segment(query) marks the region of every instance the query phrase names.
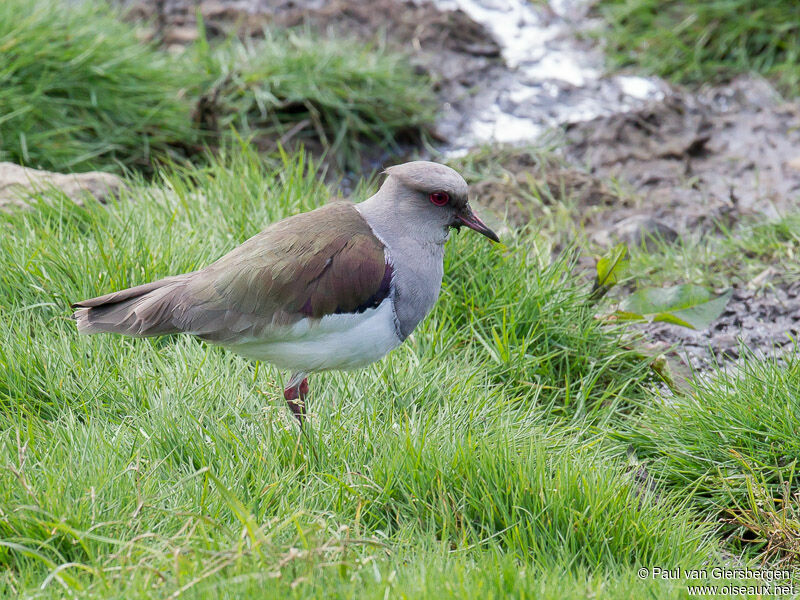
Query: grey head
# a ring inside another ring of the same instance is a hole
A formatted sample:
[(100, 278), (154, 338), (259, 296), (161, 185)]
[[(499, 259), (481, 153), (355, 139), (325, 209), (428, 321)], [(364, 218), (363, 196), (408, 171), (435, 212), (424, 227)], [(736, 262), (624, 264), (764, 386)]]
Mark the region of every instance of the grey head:
[(391, 237), (398, 235), (417, 238), (422, 242), (445, 243), (449, 229), (465, 226), (482, 234), (494, 241), (499, 241), (496, 235), (473, 212), (468, 202), (468, 184), (458, 172), (444, 165), (427, 161), (415, 161), (386, 168), (387, 177), (377, 194), (361, 204), (359, 210), (377, 231), (391, 232)]

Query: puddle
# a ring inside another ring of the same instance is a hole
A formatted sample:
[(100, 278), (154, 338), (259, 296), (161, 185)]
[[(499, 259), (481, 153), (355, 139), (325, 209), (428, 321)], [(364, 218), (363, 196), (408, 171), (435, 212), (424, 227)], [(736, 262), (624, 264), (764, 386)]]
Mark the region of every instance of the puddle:
[(650, 101), (662, 99), (669, 91), (667, 84), (657, 78), (604, 74), (602, 50), (592, 38), (581, 40), (578, 35), (596, 25), (587, 15), (588, 5), (585, 1), (554, 0), (548, 5), (536, 5), (526, 0), (430, 0), (438, 9), (449, 11), (461, 10), (476, 22), (484, 26), (498, 44), (506, 70), (487, 85), (478, 85), (469, 101), (474, 110), (465, 110), (463, 105), (446, 110), (439, 125), (443, 137), (449, 140), (449, 150), (456, 153), (485, 142), (519, 143), (532, 141), (549, 128), (636, 109)]

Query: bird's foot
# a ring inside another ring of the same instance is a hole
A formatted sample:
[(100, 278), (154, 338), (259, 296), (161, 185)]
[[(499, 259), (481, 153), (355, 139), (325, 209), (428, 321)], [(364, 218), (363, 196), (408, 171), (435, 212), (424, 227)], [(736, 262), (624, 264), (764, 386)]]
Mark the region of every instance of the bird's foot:
[(306, 415), (306, 410), (305, 399), (309, 389), (308, 381), (305, 376), (299, 381), (295, 381), (300, 378), (294, 374), (289, 384), (284, 390), (284, 396), (290, 409), (302, 428)]

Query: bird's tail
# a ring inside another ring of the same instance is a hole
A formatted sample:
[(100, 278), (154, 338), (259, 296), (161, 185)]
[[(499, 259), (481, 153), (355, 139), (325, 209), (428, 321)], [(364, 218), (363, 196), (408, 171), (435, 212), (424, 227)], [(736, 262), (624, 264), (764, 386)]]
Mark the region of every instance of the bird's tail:
[(184, 285), (185, 277), (177, 276), (107, 294), (99, 297), (78, 302), (72, 305), (76, 311), (72, 316), (80, 333), (87, 334), (109, 332), (141, 337), (179, 333), (181, 329), (174, 323), (173, 312), (175, 306), (176, 294)]

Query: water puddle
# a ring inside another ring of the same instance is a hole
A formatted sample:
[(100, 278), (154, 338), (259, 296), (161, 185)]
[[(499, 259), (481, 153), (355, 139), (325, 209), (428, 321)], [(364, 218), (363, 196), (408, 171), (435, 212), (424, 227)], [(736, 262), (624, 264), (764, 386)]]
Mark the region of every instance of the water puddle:
[(457, 153), (477, 144), (488, 142), (520, 143), (536, 139), (545, 129), (636, 109), (648, 101), (662, 99), (669, 89), (659, 78), (604, 74), (602, 50), (594, 39), (578, 37), (595, 23), (587, 16), (588, 6), (586, 0), (553, 0), (548, 4), (535, 4), (527, 0), (429, 0), (440, 10), (461, 10), (488, 29), (500, 46), (507, 71), (485, 86), (478, 86), (468, 103), (473, 110), (446, 108), (439, 128), (451, 144), (450, 150)]

